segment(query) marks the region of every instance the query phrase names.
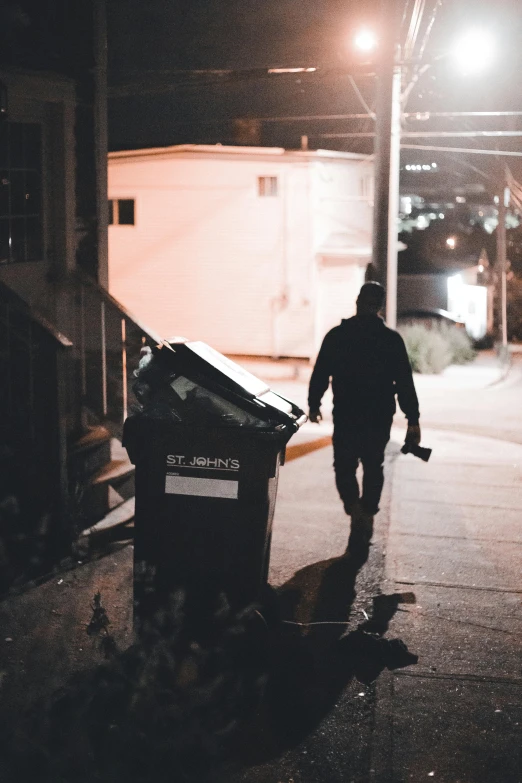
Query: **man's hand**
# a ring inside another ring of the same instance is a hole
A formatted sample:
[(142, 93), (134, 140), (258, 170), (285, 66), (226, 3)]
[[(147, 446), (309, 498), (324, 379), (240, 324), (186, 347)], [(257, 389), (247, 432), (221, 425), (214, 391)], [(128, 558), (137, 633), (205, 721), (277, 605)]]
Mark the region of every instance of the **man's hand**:
[(410, 447), (419, 446), (421, 439), (421, 430), (419, 424), (415, 425), (408, 425), (405, 441), (405, 444)]
[(322, 416), (319, 408), (316, 410), (310, 410), (309, 413), (309, 420), (313, 423), (318, 423), (322, 420)]

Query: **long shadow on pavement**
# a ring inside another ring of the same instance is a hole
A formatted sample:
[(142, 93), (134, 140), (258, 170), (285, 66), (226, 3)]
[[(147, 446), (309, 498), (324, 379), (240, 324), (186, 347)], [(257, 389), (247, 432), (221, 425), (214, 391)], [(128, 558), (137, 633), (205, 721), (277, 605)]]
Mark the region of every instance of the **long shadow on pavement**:
[(368, 558), (368, 543), (351, 540), (349, 552), (345, 556), (317, 562), (300, 570), (278, 590), (282, 620), (281, 631), (274, 645), (267, 693), (261, 708), (242, 732), (241, 741), (243, 760), (246, 764), (260, 764), (278, 756), (286, 750), (297, 745), (316, 728), (333, 709), (347, 685), (353, 677), (366, 684), (373, 682), (386, 667), (392, 669), (416, 663), (417, 657), (411, 654), (400, 640), (387, 640), (382, 637), (399, 604), (411, 597), (398, 594), (390, 596), (379, 595), (374, 599), (372, 618), (349, 633), (347, 628), (356, 594), (355, 586), (358, 573)]

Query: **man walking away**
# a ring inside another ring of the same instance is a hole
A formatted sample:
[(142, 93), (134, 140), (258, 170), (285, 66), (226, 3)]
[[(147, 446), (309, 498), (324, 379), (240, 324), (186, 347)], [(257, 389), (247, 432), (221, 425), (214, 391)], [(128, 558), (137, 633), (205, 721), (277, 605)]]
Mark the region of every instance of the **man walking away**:
[[(397, 332), (387, 327), (379, 314), (384, 302), (385, 290), (379, 283), (369, 282), (363, 285), (357, 299), (357, 313), (353, 318), (345, 319), (325, 335), (309, 384), (309, 418), (313, 423), (321, 420), (320, 405), (331, 378), (334, 404), (333, 411), (334, 430), (333, 441), (336, 485), (346, 512), (356, 524), (359, 520), (370, 525), (378, 509), (384, 481), (384, 454), (396, 408), (395, 394), (408, 422), (406, 441), (409, 445), (420, 445), (419, 408), (410, 364), (403, 339)], [(363, 467), (362, 494), (361, 498), (356, 476), (359, 460)]]

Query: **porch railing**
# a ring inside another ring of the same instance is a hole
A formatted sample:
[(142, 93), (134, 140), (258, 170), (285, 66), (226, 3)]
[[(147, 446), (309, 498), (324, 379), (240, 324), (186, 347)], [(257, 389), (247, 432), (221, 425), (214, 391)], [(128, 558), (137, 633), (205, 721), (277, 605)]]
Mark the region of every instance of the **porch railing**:
[(99, 285), (83, 275), (76, 274), (61, 284), (57, 298), (70, 314), (62, 321), (71, 327), (66, 336), (35, 312), (11, 289), (0, 281), (0, 593), (22, 573), (37, 572), (68, 553), (76, 532), (71, 505), (71, 458), (76, 444), (88, 425), (104, 425), (114, 437), (121, 438), (124, 421), (134, 402), (132, 385), (142, 346), (156, 343), (159, 338), (141, 325)]
[(124, 421), (135, 401), (132, 392), (134, 372), (138, 365), (141, 350), (144, 345), (153, 345), (159, 341), (159, 337), (139, 323), (132, 315), (103, 288), (84, 276), (76, 275), (74, 281), (77, 309), (77, 347), (80, 364), (80, 380), (82, 399), (85, 408), (101, 423), (105, 424), (116, 437), (121, 437)]

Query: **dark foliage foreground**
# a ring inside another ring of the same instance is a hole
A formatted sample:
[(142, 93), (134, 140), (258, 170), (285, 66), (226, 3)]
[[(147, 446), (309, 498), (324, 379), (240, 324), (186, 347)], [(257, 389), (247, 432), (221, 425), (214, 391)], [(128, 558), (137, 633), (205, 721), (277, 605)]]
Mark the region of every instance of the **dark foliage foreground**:
[[(238, 614), (231, 611), (223, 595), (208, 609), (205, 620), (190, 611), (182, 593), (173, 596), (168, 606), (155, 614), (153, 622), (141, 630), (139, 642), (124, 652), (118, 651), (110, 631), (110, 621), (99, 594), (95, 595), (87, 633), (98, 640), (105, 662), (88, 672), (74, 676), (63, 689), (21, 717), (9, 734), (0, 735), (0, 782), (7, 783), (223, 783), (236, 771), (277, 757), (309, 736), (332, 711), (353, 678), (370, 686), (384, 670), (416, 664), (417, 659), (400, 640), (383, 638), (399, 604), (415, 601), (413, 594), (375, 595), (370, 617), (350, 632), (347, 624), (355, 594), (355, 581), (361, 565), (366, 561), (368, 546), (350, 539), (350, 555), (305, 566), (276, 595), (267, 595), (262, 608), (268, 624), (254, 606)], [(296, 618), (297, 605), (308, 599), (313, 602), (312, 623), (279, 620), (281, 616)], [(310, 596), (308, 585), (319, 583), (318, 593)], [(354, 721), (361, 718), (354, 704)]]
[(140, 642), (121, 654), (117, 651), (108, 629), (109, 621), (98, 595), (94, 598), (92, 619), (87, 630), (90, 635), (98, 635), (106, 661), (93, 671), (76, 676), (58, 693), (23, 716), (1, 750), (0, 777), (4, 783), (31, 781), (35, 783), (116, 783), (121, 780), (130, 783), (177, 783), (212, 780), (220, 758), (225, 754), (242, 719), (252, 711), (258, 702), (266, 680), (268, 641), (266, 625), (253, 607), (234, 615), (223, 597), (219, 598), (210, 621), (198, 629), (190, 628), (185, 615), (183, 596), (179, 593), (143, 632)]

